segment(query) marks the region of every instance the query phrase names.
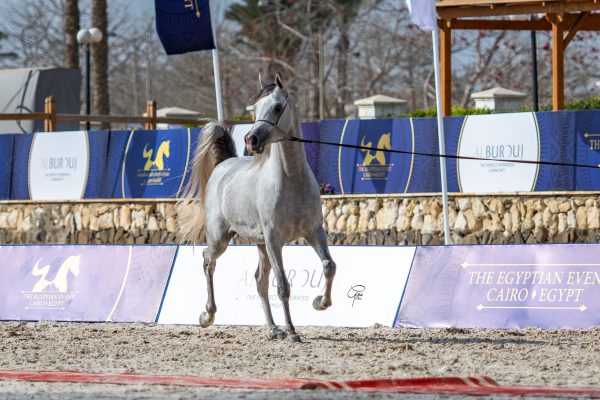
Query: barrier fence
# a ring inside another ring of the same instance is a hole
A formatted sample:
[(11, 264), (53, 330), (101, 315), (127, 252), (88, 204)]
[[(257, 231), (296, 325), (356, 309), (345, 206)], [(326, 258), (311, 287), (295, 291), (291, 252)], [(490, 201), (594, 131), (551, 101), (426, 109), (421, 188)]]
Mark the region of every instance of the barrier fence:
[[(588, 328), (600, 325), (599, 267), (600, 247), (594, 244), (555, 244), (551, 245), (501, 245), (413, 247), (393, 246), (331, 246), (330, 250), (338, 266), (332, 294), (333, 308), (322, 312), (312, 309), (312, 299), (323, 292), (324, 280), (320, 261), (309, 246), (284, 246), (283, 257), (291, 290), (290, 307), (296, 325), (363, 327), (379, 324), (397, 327), (448, 327), (504, 329), (538, 327), (543, 329)], [(206, 302), (206, 288), (201, 266), (203, 246), (167, 246), (71, 245), (33, 246), (0, 246), (0, 254), (5, 261), (3, 265), (3, 282), (0, 286), (0, 320), (131, 321), (156, 322), (166, 324), (196, 324)], [(218, 300), (217, 325), (264, 325), (264, 318), (254, 279), (258, 255), (255, 246), (230, 246), (219, 260), (215, 276), (215, 291)], [(274, 279), (270, 283), (273, 312), (276, 322), (282, 323), (283, 317)]]
[[(71, 200), (86, 198), (163, 198), (176, 197), (189, 177), (189, 166), (200, 132), (199, 128), (165, 130), (91, 131), (0, 135), (0, 150), (3, 166), (0, 172), (0, 199)], [(600, 190), (600, 168), (575, 168), (573, 164), (596, 166), (600, 164), (600, 110), (482, 115), (446, 118), (446, 153), (459, 158), (447, 159), (449, 191), (475, 193)], [(373, 120), (327, 120), (301, 124), (306, 139), (360, 147), (350, 148), (313, 143), (303, 144), (309, 163), (319, 183), (330, 184), (336, 194), (386, 194), (440, 192), (440, 181), (436, 123), (433, 117)], [(243, 138), (252, 125), (235, 125), (231, 131), (241, 156), (245, 148)], [(485, 160), (460, 159), (460, 157), (477, 157)], [(533, 161), (527, 164), (518, 161)]]

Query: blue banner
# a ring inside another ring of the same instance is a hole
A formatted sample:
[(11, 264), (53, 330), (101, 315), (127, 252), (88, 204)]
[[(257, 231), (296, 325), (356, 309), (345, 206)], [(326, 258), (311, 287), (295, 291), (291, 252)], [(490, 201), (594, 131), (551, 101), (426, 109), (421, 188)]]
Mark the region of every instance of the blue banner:
[[(319, 147), (319, 143), (305, 143), (304, 146), (308, 163), (315, 176), (318, 176), (318, 167)], [(312, 140), (319, 141), (319, 124), (318, 120), (313, 122), (305, 122), (301, 124), (302, 133), (305, 140)], [(238, 155), (240, 155), (240, 151), (238, 149)]]
[(20, 135), (4, 134), (0, 136), (0, 199), (5, 200), (10, 199), (11, 179), (12, 175), (13, 157), (14, 138)]
[(111, 133), (111, 139), (109, 155), (109, 164), (120, 166), (114, 169), (115, 173), (107, 176), (106, 185), (111, 197), (124, 198), (163, 198), (176, 197), (189, 177), (188, 171), (199, 134), (199, 129), (187, 128), (162, 131), (145, 131), (135, 130), (130, 132), (116, 131)]
[[(338, 194), (351, 193), (371, 194), (387, 193), (427, 192), (439, 190), (439, 160), (435, 157), (415, 156), (413, 152), (437, 153), (437, 139), (434, 127), (435, 121), (426, 119), (385, 119), (381, 120), (345, 120), (321, 121), (320, 132), (322, 141), (372, 148), (374, 150), (347, 148), (321, 144), (319, 151), (319, 161), (318, 178), (319, 182), (332, 185)], [(374, 149), (400, 150), (405, 153), (388, 152)]]
[(156, 26), (158, 35), (168, 55), (177, 54), (181, 54), (194, 51), (215, 49), (211, 20), (210, 8), (208, 0), (155, 0)]
[(104, 189), (108, 140), (108, 132), (104, 131), (87, 132), (83, 131), (73, 131), (69, 132), (59, 132), (16, 135), (14, 141), (14, 158), (12, 172), (11, 199), (51, 200), (75, 200), (83, 198), (102, 198), (107, 196)]
[[(575, 143), (575, 157), (577, 164), (596, 166), (600, 166), (600, 111), (578, 111), (571, 114), (573, 117), (569, 121), (572, 126), (571, 132), (575, 132), (571, 135)], [(577, 168), (576, 175), (576, 185), (575, 190), (600, 190), (600, 168)]]

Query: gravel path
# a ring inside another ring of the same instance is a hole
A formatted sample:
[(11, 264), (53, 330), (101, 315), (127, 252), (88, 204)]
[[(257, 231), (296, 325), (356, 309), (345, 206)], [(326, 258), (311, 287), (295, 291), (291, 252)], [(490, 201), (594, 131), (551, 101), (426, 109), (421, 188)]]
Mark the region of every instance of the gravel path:
[[(121, 372), (155, 374), (192, 375), (211, 377), (268, 378), (365, 379), (460, 375), (486, 375), (505, 385), (600, 386), (600, 329), (550, 331), (532, 330), (506, 331), (471, 329), (393, 329), (381, 327), (358, 329), (303, 327), (298, 329), (304, 341), (300, 344), (269, 340), (263, 328), (215, 326), (204, 330), (196, 326), (171, 326), (147, 324), (97, 324), (41, 322), (37, 323), (1, 322), (0, 327), (0, 370), (74, 370), (86, 372)], [(95, 398), (102, 398), (105, 389), (107, 397), (134, 392), (144, 398), (185, 398), (184, 393), (196, 393), (195, 398), (213, 398), (215, 390), (194, 391), (186, 388), (142, 387), (124, 387), (113, 385), (85, 385), (41, 384), (6, 382), (0, 384), (0, 394), (4, 398), (11, 394), (19, 399), (42, 393), (51, 398), (53, 392), (71, 394), (71, 399), (93, 393)], [(222, 398), (266, 398), (251, 391), (218, 391)], [(354, 395), (350, 397), (339, 396), (334, 398), (396, 398), (389, 395)], [(323, 398), (319, 395), (306, 393), (303, 398)], [(286, 398), (285, 392), (280, 392), (275, 398)], [(299, 397), (292, 392), (289, 398)], [(420, 399), (434, 397), (415, 396)]]

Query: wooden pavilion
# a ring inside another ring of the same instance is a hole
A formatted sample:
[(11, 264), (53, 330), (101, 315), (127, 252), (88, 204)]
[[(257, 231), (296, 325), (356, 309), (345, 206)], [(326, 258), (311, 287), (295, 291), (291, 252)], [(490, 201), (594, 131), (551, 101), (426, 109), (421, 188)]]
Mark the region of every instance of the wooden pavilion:
[[(564, 108), (564, 51), (578, 31), (600, 31), (600, 13), (593, 13), (600, 10), (600, 0), (486, 0), (443, 0), (436, 3), (440, 33), (441, 88), (442, 92), (442, 109), (445, 116), (451, 115), (452, 84), (451, 79), (451, 53), (452, 31), (457, 29), (480, 30), (552, 31), (553, 110), (560, 110)], [(521, 19), (491, 18), (510, 16), (523, 15), (528, 17)]]

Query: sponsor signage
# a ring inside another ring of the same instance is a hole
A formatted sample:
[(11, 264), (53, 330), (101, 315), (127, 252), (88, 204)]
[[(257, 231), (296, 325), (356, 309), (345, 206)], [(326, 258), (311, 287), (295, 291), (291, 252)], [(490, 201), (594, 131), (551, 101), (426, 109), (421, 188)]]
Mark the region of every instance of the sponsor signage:
[(451, 327), (503, 329), (537, 327), (546, 329), (575, 328), (587, 328), (600, 325), (600, 247), (596, 244), (524, 245), (421, 247), (417, 249), (407, 286), (396, 322), (397, 327)]
[(131, 131), (125, 149), (121, 171), (121, 187), (120, 193), (123, 198), (160, 198), (175, 197), (181, 190), (186, 180), (194, 146), (198, 135), (198, 130), (189, 129), (182, 129), (159, 131)]
[(540, 136), (535, 113), (517, 113), (513, 114), (473, 115), (465, 117), (458, 141), (458, 156), (485, 158), (490, 160), (457, 160), (457, 173), (460, 192), (476, 193), (487, 192), (522, 191), (533, 191), (536, 184), (539, 166), (535, 164), (529, 164), (510, 162), (512, 160), (540, 161)]
[(97, 322), (104, 321), (127, 322), (139, 321), (153, 322), (156, 317), (176, 251), (176, 246), (107, 246), (58, 245), (54, 246), (0, 246), (0, 268), (3, 278), (0, 284), (0, 320), (34, 320), (84, 321)]
[[(600, 165), (600, 112), (594, 111), (583, 111), (575, 113), (575, 121), (576, 159), (577, 163), (595, 166)], [(600, 190), (600, 168), (578, 168), (576, 172), (576, 190)]]
[(89, 142), (87, 132), (80, 131), (72, 132), (50, 133), (38, 133), (34, 134), (29, 155), (28, 178), (30, 198), (36, 200), (79, 199), (83, 198), (86, 190), (89, 167)]
[(14, 141), (14, 154), (11, 198), (16, 199), (51, 200), (75, 200), (83, 198), (105, 197), (103, 181), (106, 168), (106, 159), (108, 139), (108, 132), (101, 132), (71, 131), (69, 132), (59, 132), (16, 135)]
[[(337, 273), (333, 284), (332, 307), (324, 311), (313, 310), (312, 303), (315, 296), (322, 294), (325, 281), (322, 271), (322, 263), (309, 246), (285, 246), (283, 253), (284, 264), (291, 288), (290, 307), (294, 324), (299, 326), (308, 325), (359, 327), (370, 326), (376, 323), (391, 326), (393, 322), (416, 248), (412, 247), (383, 246), (366, 248), (361, 246), (333, 246), (329, 248), (337, 266)], [(254, 246), (229, 246), (225, 253), (218, 259), (214, 279), (217, 308), (215, 323), (223, 325), (264, 325), (265, 321), (260, 299), (257, 293), (254, 275), (258, 262), (258, 252)], [(197, 324), (199, 315), (205, 308), (207, 294), (202, 259), (203, 246), (181, 246), (179, 251), (158, 321), (164, 324)], [(271, 272), (269, 298), (276, 323), (283, 324), (284, 320), (274, 276)]]

